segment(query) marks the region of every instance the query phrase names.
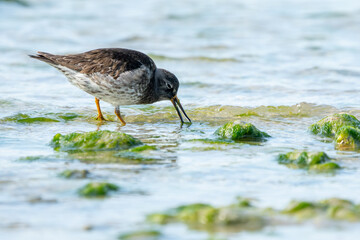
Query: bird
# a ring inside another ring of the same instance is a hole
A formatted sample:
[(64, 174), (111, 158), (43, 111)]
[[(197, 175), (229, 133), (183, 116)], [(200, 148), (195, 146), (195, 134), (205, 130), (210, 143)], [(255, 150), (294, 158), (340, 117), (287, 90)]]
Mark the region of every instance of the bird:
[(57, 55), (44, 52), (39, 52), (35, 55), (29, 55), (30, 57), (44, 62), (52, 66), (60, 71), (66, 76), (70, 83), (81, 89), (91, 95), (94, 96), (98, 114), (96, 120), (105, 121), (100, 106), (100, 100), (112, 104), (115, 108), (115, 114), (124, 127), (126, 124), (120, 113), (120, 106), (128, 105), (149, 104), (164, 100), (170, 100), (172, 103), (179, 117), (182, 125), (184, 122), (181, 112), (182, 112), (190, 124), (191, 120), (187, 115), (180, 102), (177, 96), (179, 85), (179, 81), (174, 74), (164, 69), (158, 68), (153, 60), (147, 55), (141, 52), (135, 50), (122, 48), (101, 48), (77, 54)]

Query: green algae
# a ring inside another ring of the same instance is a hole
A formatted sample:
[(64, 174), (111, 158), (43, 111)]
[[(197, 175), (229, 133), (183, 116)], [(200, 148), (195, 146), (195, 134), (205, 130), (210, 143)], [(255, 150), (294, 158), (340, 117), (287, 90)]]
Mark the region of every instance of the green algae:
[(341, 167), (336, 163), (332, 162), (328, 162), (326, 163), (318, 164), (311, 166), (310, 165), (310, 170), (314, 171), (323, 172), (331, 172), (335, 170), (341, 169)]
[(229, 122), (224, 125), (218, 129), (215, 133), (215, 134), (220, 136), (221, 137), (226, 139), (239, 140), (263, 140), (269, 137), (270, 137), (270, 135), (257, 129), (255, 126), (250, 123), (247, 123), (239, 121), (234, 121), (236, 122)]
[(300, 220), (304, 220), (313, 218), (317, 217), (321, 217), (336, 220), (347, 221), (351, 222), (360, 221), (360, 211), (359, 207), (350, 201), (342, 199), (336, 198), (331, 198), (316, 202), (292, 201), (281, 213), (291, 215)]
[(337, 163), (333, 162), (331, 158), (324, 152), (306, 152), (294, 151), (296, 152), (291, 152), (284, 154), (280, 154), (277, 159), (280, 164), (283, 164), (291, 168), (302, 169), (306, 169), (320, 171), (330, 171), (342, 168)]
[(142, 152), (147, 151), (156, 150), (158, 149), (154, 146), (144, 145), (136, 147), (135, 147), (128, 150), (128, 151), (133, 152)]
[(59, 122), (59, 120), (47, 117), (31, 117), (31, 116), (27, 114), (22, 114), (21, 113), (8, 117), (3, 118), (2, 117), (1, 122), (9, 122), (22, 123), (24, 124), (28, 123), (47, 122)]
[(67, 169), (69, 170), (65, 170), (59, 174), (59, 176), (64, 178), (71, 179), (78, 179), (87, 178), (90, 173), (88, 170), (73, 170)]
[(161, 232), (154, 230), (143, 230), (141, 231), (137, 231), (126, 233), (123, 234), (118, 237), (119, 240), (156, 240), (160, 239), (162, 235)]
[(11, 116), (0, 119), (0, 122), (12, 122), (22, 124), (42, 123), (57, 122), (66, 122), (74, 119), (79, 117), (81, 116), (75, 113), (52, 113), (40, 114), (40, 116), (36, 116), (36, 114), (32, 114), (32, 115), (20, 113)]
[(120, 189), (117, 185), (109, 183), (103, 182), (91, 182), (93, 183), (89, 183), (83, 187), (78, 190), (78, 194), (83, 197), (90, 197), (88, 198), (95, 197), (103, 197), (108, 196), (110, 192), (118, 191)]
[(360, 148), (360, 121), (353, 116), (345, 113), (339, 113), (341, 114), (336, 114), (327, 117), (310, 126), (310, 130), (313, 134), (320, 135), (320, 136), (333, 138), (335, 143), (335, 147), (340, 150), (354, 150)]
[(131, 136), (124, 133), (117, 132), (113, 132), (106, 130), (99, 131), (80, 133), (76, 132), (65, 135), (59, 133), (54, 136), (50, 144), (55, 150), (60, 151), (70, 152), (89, 151), (97, 151), (122, 150), (130, 148), (141, 144), (141, 141)]

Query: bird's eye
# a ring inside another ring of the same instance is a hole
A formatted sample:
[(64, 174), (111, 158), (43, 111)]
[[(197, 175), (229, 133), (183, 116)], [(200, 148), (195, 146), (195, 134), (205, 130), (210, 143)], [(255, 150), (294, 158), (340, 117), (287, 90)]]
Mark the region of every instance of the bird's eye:
[(168, 89), (172, 89), (172, 85), (170, 83), (166, 83), (166, 85)]

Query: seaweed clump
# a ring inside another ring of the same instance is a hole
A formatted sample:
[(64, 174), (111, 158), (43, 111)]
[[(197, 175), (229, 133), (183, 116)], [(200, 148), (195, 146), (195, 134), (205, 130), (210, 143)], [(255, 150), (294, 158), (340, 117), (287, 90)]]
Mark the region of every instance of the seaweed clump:
[(360, 121), (355, 117), (351, 115), (344, 113), (338, 113), (340, 114), (335, 114), (331, 116), (326, 117), (322, 119), (316, 123), (310, 126), (310, 131), (314, 134), (325, 137), (333, 138), (337, 149), (344, 150), (354, 150), (360, 148)]
[(142, 144), (141, 141), (131, 136), (124, 133), (108, 131), (107, 129), (102, 131), (97, 131), (81, 133), (72, 133), (65, 135), (59, 133), (54, 136), (50, 144), (54, 149), (59, 151), (74, 152), (90, 151), (119, 150), (129, 149), (130, 148)]
[(224, 125), (218, 129), (216, 130), (215, 134), (216, 134), (223, 138), (230, 139), (237, 141), (242, 140), (263, 140), (269, 137), (270, 137), (270, 135), (257, 129), (253, 124), (240, 121), (237, 121), (233, 122), (229, 122)]
[(280, 164), (283, 164), (291, 168), (303, 169), (321, 171), (331, 171), (342, 168), (336, 163), (334, 161), (333, 163), (331, 158), (324, 152), (300, 152), (294, 151), (296, 152), (291, 152), (284, 154), (280, 154), (277, 159)]
[(104, 197), (108, 195), (109, 195), (110, 192), (117, 191), (119, 190), (119, 187), (117, 185), (109, 183), (103, 182), (91, 182), (93, 183), (89, 183), (83, 187), (78, 190), (78, 194), (83, 197)]

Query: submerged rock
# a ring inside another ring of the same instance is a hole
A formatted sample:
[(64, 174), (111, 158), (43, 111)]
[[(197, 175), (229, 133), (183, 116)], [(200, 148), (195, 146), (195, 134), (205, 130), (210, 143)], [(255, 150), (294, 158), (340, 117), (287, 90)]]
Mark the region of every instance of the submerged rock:
[(360, 221), (360, 206), (355, 204), (350, 201), (337, 198), (332, 198), (324, 200), (318, 202), (314, 202), (292, 201), (282, 212), (282, 213), (294, 216), (298, 219), (302, 220), (307, 219), (318, 217), (323, 217), (336, 220), (351, 221)]
[(310, 126), (310, 131), (314, 134), (326, 137), (330, 137), (334, 139), (337, 148), (341, 150), (352, 150), (360, 148), (360, 121), (353, 116), (345, 113), (335, 114), (331, 116), (325, 118)]
[(71, 152), (86, 151), (123, 150), (142, 144), (141, 141), (131, 136), (124, 133), (117, 132), (113, 132), (106, 130), (98, 131), (82, 133), (72, 133), (65, 135), (59, 133), (54, 136), (50, 144), (55, 150)]
[(69, 179), (80, 179), (85, 178), (91, 173), (87, 170), (66, 170), (62, 172), (58, 175), (61, 177)]
[(330, 171), (342, 168), (337, 164), (338, 163), (332, 162), (331, 158), (325, 153), (323, 152), (300, 152), (294, 151), (296, 152), (290, 152), (286, 154), (280, 154), (277, 159), (280, 164), (283, 164), (291, 168), (297, 168), (313, 170), (322, 171)]
[(171, 209), (163, 213), (155, 213), (147, 216), (147, 221), (158, 224), (166, 224), (170, 223), (183, 222), (191, 228), (208, 231), (230, 231), (253, 230), (257, 230), (262, 228), (268, 223), (265, 215), (260, 213), (256, 208), (251, 207), (248, 205), (236, 204), (217, 208), (207, 204), (196, 203), (194, 204), (186, 205)]
[(154, 230), (142, 230), (144, 231), (139, 231), (131, 232), (123, 234), (118, 237), (119, 240), (155, 240), (160, 239), (161, 235), (162, 235), (161, 232)]
[(110, 192), (119, 190), (119, 188), (117, 185), (109, 183), (103, 182), (92, 182), (94, 183), (89, 183), (83, 187), (78, 190), (78, 194), (81, 196), (86, 197), (103, 197), (107, 196)]
[(159, 158), (158, 154), (150, 154), (153, 152), (158, 149), (155, 146), (143, 145), (136, 147), (126, 150), (120, 151), (113, 156), (140, 162), (158, 161), (162, 159), (160, 158)]
[[(321, 220), (333, 220), (348, 221), (352, 222), (356, 221), (360, 221), (360, 205), (356, 205), (350, 201), (337, 198), (331, 198), (316, 202), (304, 201), (291, 201), (283, 210), (277, 210), (270, 208), (260, 208), (254, 207), (250, 200), (245, 198), (239, 198), (237, 203), (222, 207), (214, 207), (208, 204), (198, 203), (181, 206), (176, 208), (170, 209), (162, 213), (155, 213), (147, 216), (147, 221), (151, 223), (165, 225), (163, 224), (182, 223), (186, 224), (189, 228), (211, 232), (220, 232), (225, 231), (238, 232), (246, 230), (252, 231), (261, 229), (266, 226), (273, 225), (282, 225), (286, 226), (290, 223), (294, 224), (300, 220), (300, 222), (311, 219), (317, 219), (317, 223)], [(289, 216), (286, 218), (283, 216)]]
[(215, 133), (216, 134), (223, 138), (225, 138), (235, 140), (262, 140), (266, 138), (270, 137), (270, 135), (257, 129), (255, 126), (250, 123), (247, 123), (239, 121), (234, 121), (236, 122), (229, 122), (224, 125), (218, 129)]
[(0, 119), (0, 122), (13, 122), (23, 124), (39, 123), (56, 122), (65, 122), (80, 117), (78, 114), (74, 113), (49, 113), (41, 114), (36, 116), (25, 114), (20, 113), (18, 114)]

